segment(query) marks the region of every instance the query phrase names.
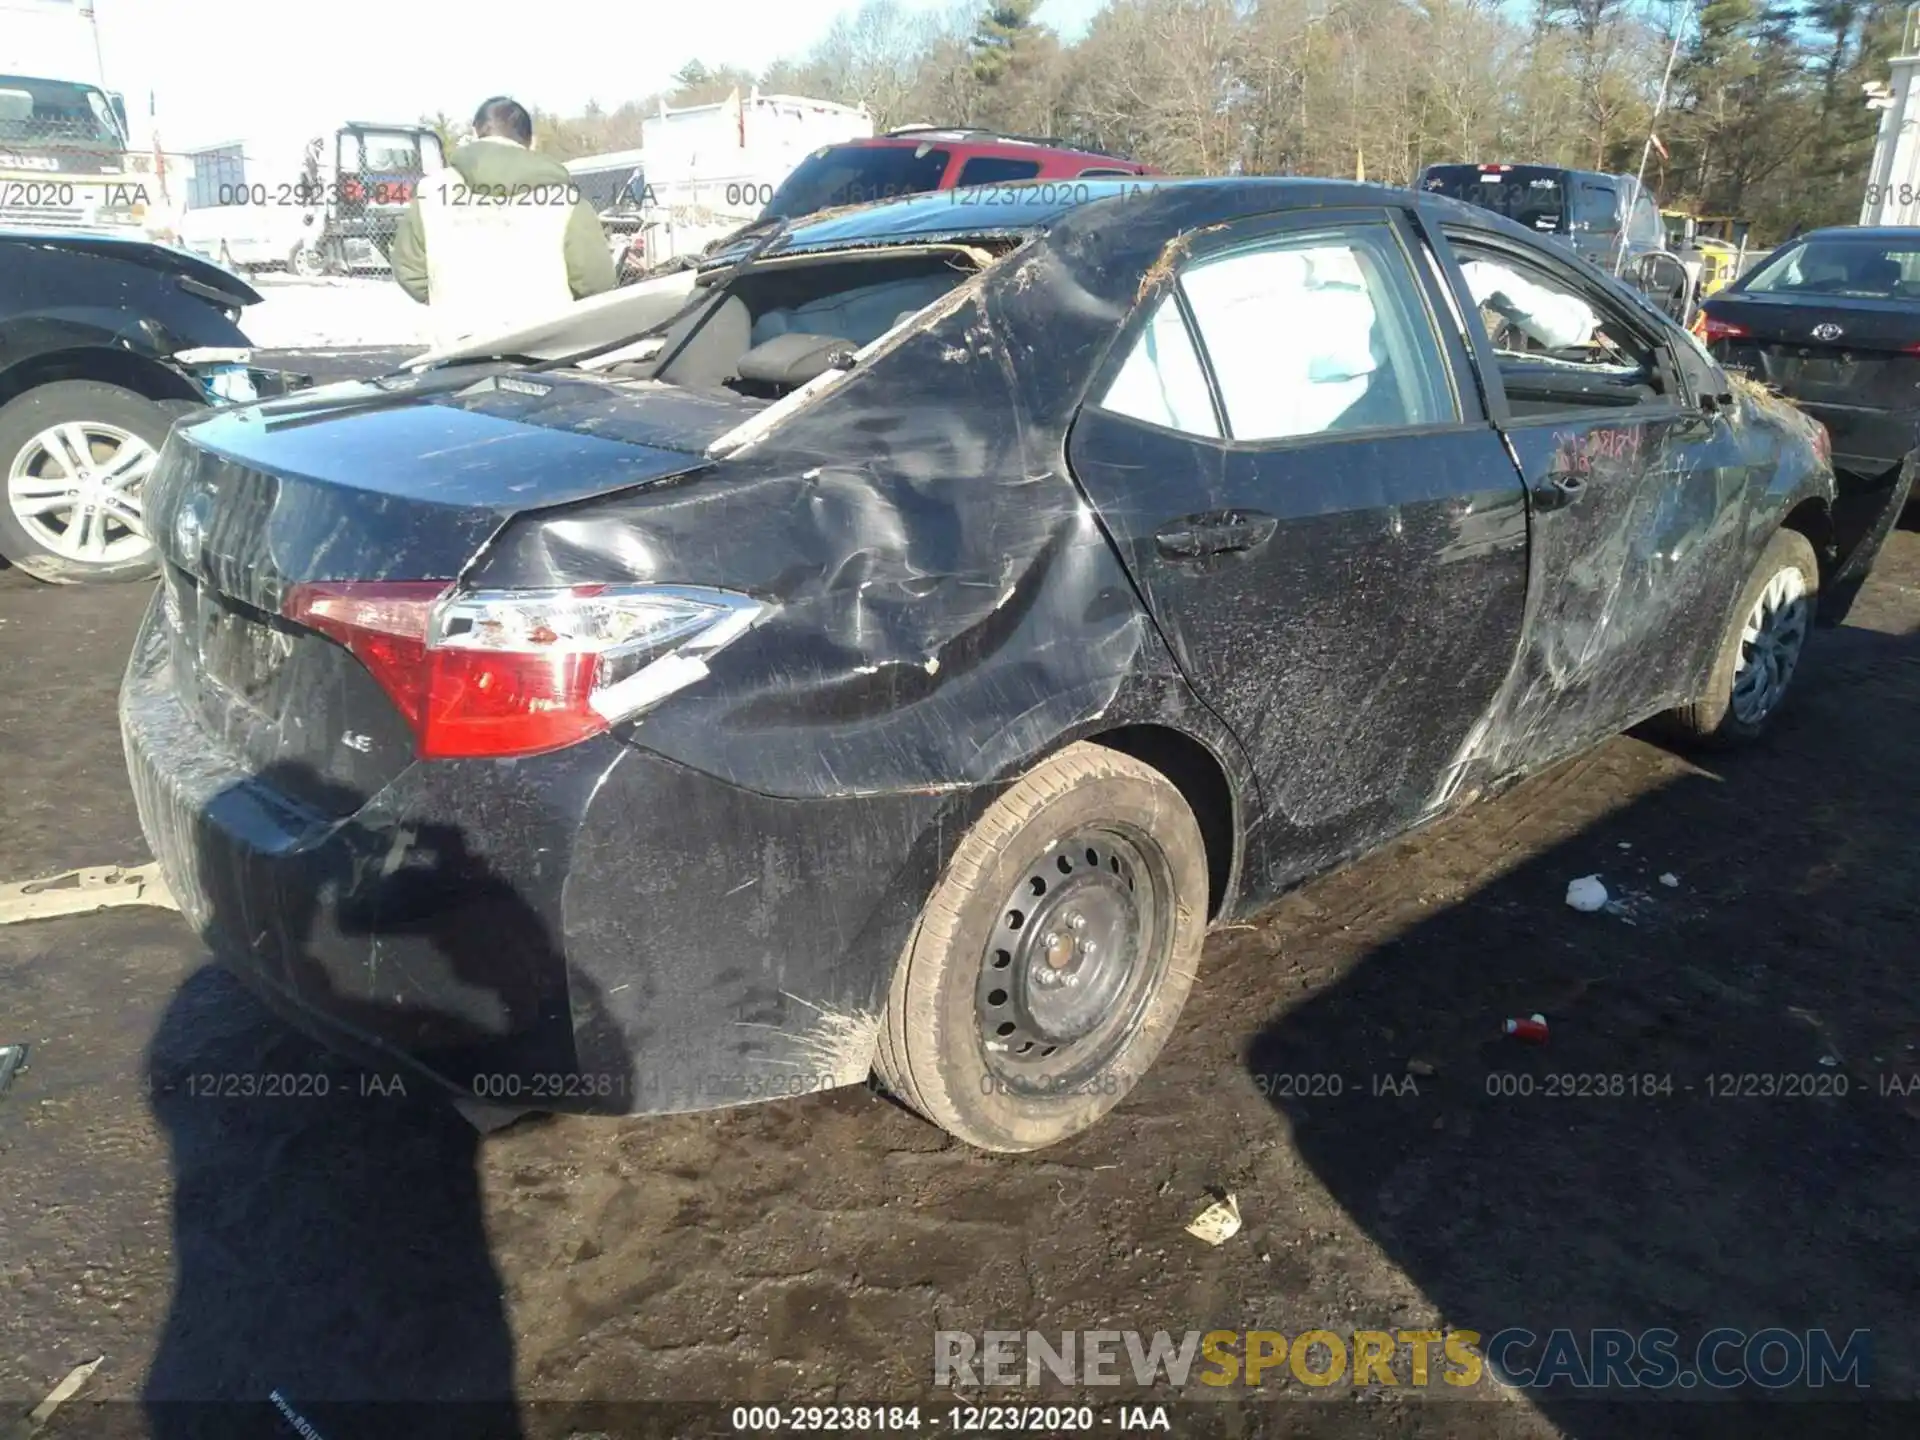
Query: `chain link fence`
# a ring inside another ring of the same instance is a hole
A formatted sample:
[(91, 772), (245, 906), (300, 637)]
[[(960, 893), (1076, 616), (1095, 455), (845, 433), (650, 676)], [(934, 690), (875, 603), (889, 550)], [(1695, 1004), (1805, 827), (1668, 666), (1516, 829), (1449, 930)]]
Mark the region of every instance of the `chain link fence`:
[(303, 276), (386, 272), (394, 235), (424, 175), (444, 164), (438, 136), (426, 128), (349, 126), (294, 146), (244, 143), (204, 147), (186, 155), (172, 187), (179, 197), (181, 243), (187, 248), (237, 270), (285, 268)]
[(121, 110), (98, 88), (84, 84), (0, 75), (0, 226), (61, 230), (142, 230), (163, 204), (154, 181), (152, 158), (131, 154)]

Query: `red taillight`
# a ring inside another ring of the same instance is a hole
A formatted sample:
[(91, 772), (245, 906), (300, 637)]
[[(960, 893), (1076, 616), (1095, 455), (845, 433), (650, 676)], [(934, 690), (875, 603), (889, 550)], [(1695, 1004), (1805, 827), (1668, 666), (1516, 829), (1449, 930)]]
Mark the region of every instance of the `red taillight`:
[(499, 757), (537, 753), (571, 744), (607, 728), (609, 722), (590, 705), (599, 657), (589, 653), (527, 654), (485, 650), (428, 647), (429, 627), (434, 608), (452, 589), (444, 582), (343, 582), (297, 585), (285, 604), (287, 617), (332, 637), (355, 655), (382, 686), (415, 733), (420, 758)]
[(423, 759), (533, 754), (572, 744), (609, 727), (607, 720), (591, 707), (598, 658), (593, 654), (522, 655), (473, 650), (430, 650), (432, 664), (420, 749)]
[(1749, 333), (1745, 327), (1729, 322), (1720, 320), (1710, 315), (1702, 313), (1699, 334), (1703, 341), (1709, 344), (1718, 341), (1745, 337)]
[(705, 674), (704, 658), (750, 627), (763, 607), (745, 597), (695, 587), (590, 585), (561, 590), (456, 592), (448, 582), (308, 582), (292, 587), (284, 608), (288, 618), (328, 636), (347, 648), (382, 686), (413, 731), (421, 759), (533, 755), (570, 745), (604, 730)]
[(287, 618), (331, 637), (353, 653), (382, 685), (417, 735), (427, 693), (426, 638), (433, 605), (451, 588), (443, 582), (350, 582), (295, 585), (283, 606)]

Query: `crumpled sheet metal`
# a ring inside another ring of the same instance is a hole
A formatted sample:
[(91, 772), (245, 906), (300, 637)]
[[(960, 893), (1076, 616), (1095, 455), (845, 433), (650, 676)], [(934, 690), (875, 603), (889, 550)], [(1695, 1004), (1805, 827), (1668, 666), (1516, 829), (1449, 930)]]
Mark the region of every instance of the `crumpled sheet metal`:
[(776, 600), (769, 617), (710, 661), (710, 678), (639, 723), (632, 736), (640, 745), (767, 795), (807, 796), (966, 788), (998, 777), (1095, 719), (1110, 718), (1128, 679), (1173, 669), (1065, 459), (1065, 422), (1123, 307), (1078, 291), (1072, 271), (1042, 255), (1019, 254), (823, 397), (693, 483), (659, 486), (510, 522), (468, 577), (474, 585), (553, 585), (636, 579), (725, 586)]

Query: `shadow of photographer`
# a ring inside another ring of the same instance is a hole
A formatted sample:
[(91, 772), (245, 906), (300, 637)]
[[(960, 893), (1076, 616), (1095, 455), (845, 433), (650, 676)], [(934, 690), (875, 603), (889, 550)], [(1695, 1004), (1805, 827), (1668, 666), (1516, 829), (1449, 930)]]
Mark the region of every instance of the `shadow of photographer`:
[[(476, 1167), (479, 1135), (425, 1076), (357, 1046), (354, 1060), (309, 1039), (275, 1017), (288, 991), (357, 1032), (404, 1043), (450, 1078), (506, 1068), (486, 1046), (554, 1016), (599, 1016), (599, 999), (577, 974), (567, 976), (547, 921), (450, 826), (418, 825), (400, 837), (366, 829), (356, 818), (321, 827), (310, 865), (291, 854), (244, 866), (215, 835), (257, 809), (261, 793), (298, 796), (319, 815), (358, 816), (364, 799), (301, 767), (277, 765), (215, 797), (194, 825), (210, 938), (250, 935), (270, 985), (244, 985), (218, 963), (192, 973), (171, 999), (146, 1056), (153, 1111), (170, 1147), (176, 1280), (171, 1307), (143, 1390), (148, 1420), (158, 1440), (210, 1435), (299, 1433), (288, 1412), (328, 1439), (371, 1432), (365, 1406), (378, 1405), (378, 1433), (518, 1440), (512, 1331), (489, 1247)], [(521, 1048), (546, 1070), (574, 1057)]]
[[(1273, 1020), (1248, 1049), (1255, 1076), (1349, 1076), (1318, 1096), (1263, 1084), (1320, 1182), (1451, 1325), (1490, 1339), (1512, 1326), (1532, 1334), (1504, 1352), (1527, 1400), (1570, 1440), (1642, 1440), (1646, 1436), (1911, 1434), (1910, 1418), (1868, 1402), (1916, 1398), (1916, 1281), (1902, 1257), (1920, 1240), (1920, 1028), (1913, 1023), (1912, 968), (1920, 911), (1909, 878), (1920, 871), (1920, 738), (1910, 720), (1920, 689), (1920, 638), (1846, 629), (1826, 633), (1773, 737), (1757, 750), (1714, 758), (1508, 871), (1373, 950), (1335, 984)], [(1663, 1385), (1604, 1388), (1589, 1334), (1604, 1328), (1638, 1336), (1671, 1329), (1680, 1370)], [(1800, 1338), (1758, 1362), (1774, 1379), (1719, 1388), (1729, 1365), (1755, 1364), (1743, 1345), (1721, 1350), (1712, 1377), (1696, 1365), (1698, 1343), (1722, 1327), (1745, 1336), (1775, 1328)], [(1825, 1331), (1836, 1353), (1865, 1330), (1865, 1391), (1843, 1377), (1818, 1386), (1810, 1331)], [(1614, 895), (1608, 911), (1580, 914), (1566, 904), (1569, 880), (1597, 872)], [(1555, 1331), (1572, 1332), (1574, 1364), (1554, 1380), (1542, 1363)], [(1503, 1036), (1502, 1020), (1545, 1013), (1544, 1045)]]

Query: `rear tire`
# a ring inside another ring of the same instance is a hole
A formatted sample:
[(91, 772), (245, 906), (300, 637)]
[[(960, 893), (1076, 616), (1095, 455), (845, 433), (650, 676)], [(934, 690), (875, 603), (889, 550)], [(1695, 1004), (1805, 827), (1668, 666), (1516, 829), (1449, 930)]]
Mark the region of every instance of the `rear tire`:
[[(48, 583), (117, 583), (149, 579), (157, 573), (157, 558), (139, 519), (141, 491), (152, 465), (176, 416), (197, 407), (177, 402), (155, 402), (125, 388), (94, 381), (61, 381), (35, 387), (0, 409), (0, 554), (22, 571)], [(113, 480), (97, 491), (85, 490), (81, 470)], [(101, 528), (97, 557), (87, 554), (95, 525)], [(99, 500), (91, 519), (83, 509), (88, 493)], [(124, 458), (133, 478), (114, 468)], [(74, 498), (66, 509), (55, 508), (66, 495)]]
[(1820, 584), (1817, 557), (1806, 537), (1784, 528), (1773, 535), (1753, 570), (1735, 606), (1712, 671), (1708, 691), (1702, 699), (1671, 712), (1669, 721), (1684, 739), (1715, 747), (1730, 747), (1758, 739), (1784, 703), (1812, 631)]
[(1019, 1152), (1051, 1145), (1092, 1126), (1126, 1095), (1165, 1045), (1191, 988), (1206, 930), (1208, 872), (1203, 836), (1186, 800), (1167, 778), (1135, 758), (1091, 744), (1076, 744), (1042, 762), (999, 797), (963, 839), (922, 912), (894, 978), (883, 1016), (875, 1067), (881, 1081), (908, 1106), (963, 1141), (986, 1151)]

